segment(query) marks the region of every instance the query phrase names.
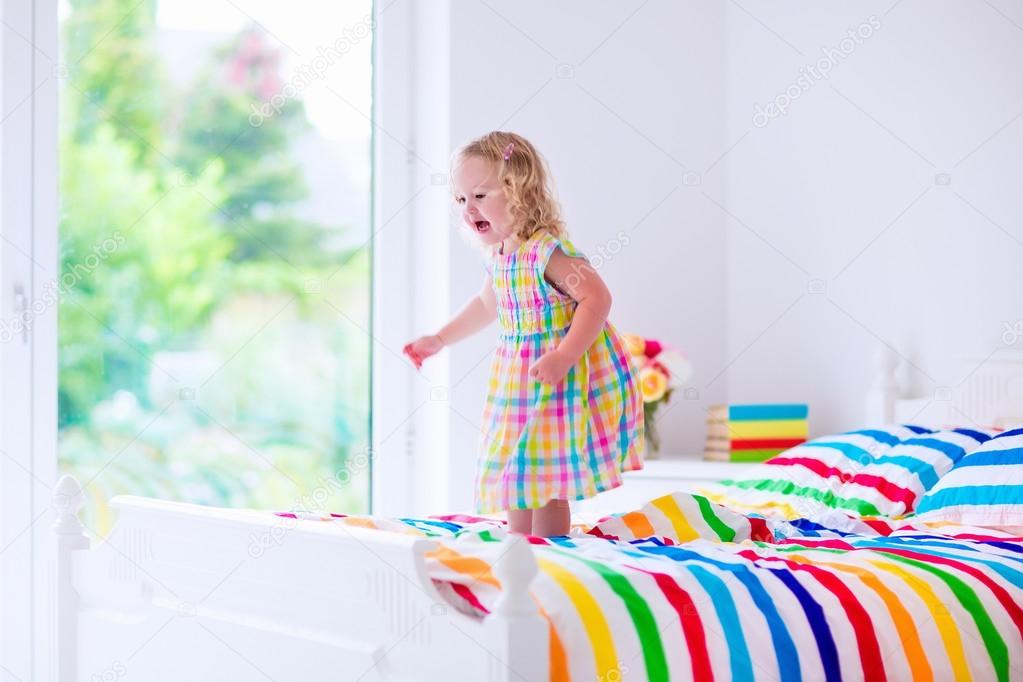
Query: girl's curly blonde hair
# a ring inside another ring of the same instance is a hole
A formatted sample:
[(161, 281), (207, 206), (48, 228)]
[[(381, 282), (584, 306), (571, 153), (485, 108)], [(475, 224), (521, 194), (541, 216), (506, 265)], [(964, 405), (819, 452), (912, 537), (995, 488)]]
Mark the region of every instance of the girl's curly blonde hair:
[(515, 222), (515, 235), (524, 242), (539, 230), (546, 230), (554, 237), (565, 237), (565, 228), (558, 204), (554, 198), (549, 169), (545, 160), (530, 142), (521, 136), (511, 132), (493, 131), (474, 139), (459, 149), (454, 158), (456, 164), (463, 158), (474, 156), (487, 160), (495, 164), (498, 170), (498, 178), (508, 199), (509, 209)]

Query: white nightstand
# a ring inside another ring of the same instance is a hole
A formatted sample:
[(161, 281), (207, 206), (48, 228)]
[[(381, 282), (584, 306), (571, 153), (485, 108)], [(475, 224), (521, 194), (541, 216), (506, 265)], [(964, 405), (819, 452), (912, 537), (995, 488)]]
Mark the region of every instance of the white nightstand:
[(690, 457), (664, 457), (646, 461), (642, 470), (625, 473), (623, 485), (588, 499), (572, 502), (572, 513), (586, 517), (607, 515), (637, 509), (653, 498), (676, 491), (694, 492), (701, 486), (735, 476), (754, 465), (746, 463), (714, 462)]

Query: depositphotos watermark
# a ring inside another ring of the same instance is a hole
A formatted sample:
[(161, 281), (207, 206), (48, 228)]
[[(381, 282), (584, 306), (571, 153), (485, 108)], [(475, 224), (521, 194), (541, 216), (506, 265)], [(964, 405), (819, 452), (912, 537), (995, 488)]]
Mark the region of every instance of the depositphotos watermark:
[(630, 671), (629, 666), (621, 661), (618, 661), (615, 667), (604, 671), (598, 675), (597, 682), (621, 682)]
[[(602, 245), (598, 246), (595, 253), (585, 257), (592, 270), (598, 270), (617, 256), (623, 249), (631, 244), (631, 238), (625, 231), (619, 231), (615, 236)], [(574, 262), (572, 266), (572, 272), (565, 276), (563, 284), (571, 289), (579, 285), (586, 277), (586, 271), (581, 264)]]
[(787, 114), (792, 103), (820, 81), (829, 79), (832, 69), (849, 56), (881, 27), (881, 22), (874, 14), (854, 29), (849, 29), (846, 37), (839, 41), (836, 47), (821, 47), (822, 56), (813, 63), (800, 68), (798, 78), (765, 105), (757, 104), (752, 120), (754, 127), (761, 128), (767, 126), (771, 120)]
[(43, 285), (41, 295), (29, 303), (19, 304), (17, 313), (12, 319), (0, 321), (0, 344), (6, 344), (16, 337), (30, 330), (35, 319), (58, 303), (84, 279), (93, 272), (111, 255), (124, 245), (126, 238), (120, 231), (115, 231), (112, 235), (93, 247), (92, 252), (70, 267), (59, 279), (49, 281)]
[(260, 127), (267, 120), (279, 114), (287, 103), (299, 95), (313, 84), (323, 78), (325, 73), (357, 45), (372, 35), (375, 25), (375, 20), (372, 14), (368, 14), (353, 26), (343, 28), (340, 35), (333, 42), (318, 47), (315, 55), (309, 62), (299, 65), (289, 80), (284, 84), (279, 92), (257, 107), (254, 103), (248, 121), (254, 127)]
[(125, 664), (118, 660), (116, 660), (102, 672), (92, 674), (89, 678), (89, 682), (114, 682), (126, 676), (127, 670)]
[(1005, 345), (1016, 345), (1023, 337), (1023, 320), (1017, 320), (1013, 322), (1003, 321), (1003, 327), (1002, 340)]

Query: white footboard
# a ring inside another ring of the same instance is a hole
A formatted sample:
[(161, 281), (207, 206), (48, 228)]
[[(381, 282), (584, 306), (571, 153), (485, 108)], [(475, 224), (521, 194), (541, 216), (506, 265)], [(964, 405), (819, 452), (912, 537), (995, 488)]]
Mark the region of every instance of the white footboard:
[(504, 598), (491, 616), (481, 620), (459, 613), (445, 601), (427, 576), (424, 556), (435, 544), (422, 538), (327, 524), (304, 523), (267, 515), (132, 497), (114, 498), (120, 516), (110, 538), (91, 547), (75, 515), (81, 506), (81, 490), (74, 480), (65, 476), (57, 487), (58, 595), (60, 653), (59, 682), (258, 680), (317, 682), (421, 680), (519, 682), (548, 678), (548, 629), (527, 589), (537, 567), (529, 544), (516, 535), (494, 570), (503, 587)]

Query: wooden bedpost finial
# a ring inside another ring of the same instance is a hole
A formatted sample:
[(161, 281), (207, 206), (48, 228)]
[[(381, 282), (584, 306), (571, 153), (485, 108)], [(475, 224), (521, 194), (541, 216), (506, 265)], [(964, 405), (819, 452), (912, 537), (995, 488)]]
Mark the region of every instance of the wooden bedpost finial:
[(56, 511), (56, 519), (52, 527), (56, 538), (55, 594), (56, 614), (56, 639), (55, 644), (58, 655), (55, 669), (57, 682), (73, 682), (79, 679), (78, 657), (80, 642), (78, 635), (80, 600), (74, 585), (73, 564), (72, 556), (75, 551), (89, 549), (90, 542), (77, 515), (84, 503), (83, 491), (77, 480), (69, 475), (64, 475), (59, 480), (53, 491), (52, 503)]
[(529, 591), (529, 585), (538, 572), (536, 560), (526, 538), (519, 534), (511, 534), (505, 542), (507, 546), (501, 556), (492, 566), (492, 572), (501, 583), (502, 591), (494, 606), (493, 614), (499, 617), (510, 618), (535, 615), (538, 610)]
[(58, 482), (54, 490), (53, 499), (53, 504), (57, 512), (57, 518), (53, 526), (54, 532), (59, 535), (83, 535), (84, 528), (78, 518), (78, 513), (84, 505), (84, 495), (81, 486), (73, 476), (63, 475)]

